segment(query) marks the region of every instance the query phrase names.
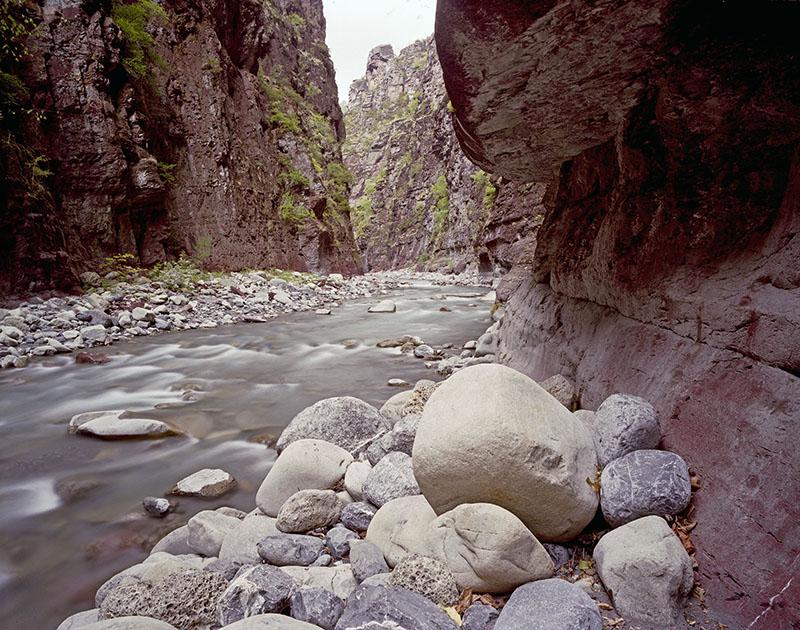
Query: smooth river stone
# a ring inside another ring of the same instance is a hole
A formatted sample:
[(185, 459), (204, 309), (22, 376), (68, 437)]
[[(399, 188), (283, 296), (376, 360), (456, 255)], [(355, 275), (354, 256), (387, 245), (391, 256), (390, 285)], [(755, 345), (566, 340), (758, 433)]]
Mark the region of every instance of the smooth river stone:
[(216, 497), (221, 495), (233, 488), (236, 482), (232, 475), (224, 470), (218, 469), (203, 469), (177, 482), (176, 486), (172, 489), (171, 494), (187, 496), (210, 497)]
[(77, 415), (70, 420), (69, 429), (71, 433), (83, 434), (106, 439), (143, 438), (158, 438), (176, 435), (177, 431), (165, 423), (157, 420), (138, 418), (122, 418), (121, 416), (127, 412), (123, 410), (114, 410), (112, 411), (91, 412)]

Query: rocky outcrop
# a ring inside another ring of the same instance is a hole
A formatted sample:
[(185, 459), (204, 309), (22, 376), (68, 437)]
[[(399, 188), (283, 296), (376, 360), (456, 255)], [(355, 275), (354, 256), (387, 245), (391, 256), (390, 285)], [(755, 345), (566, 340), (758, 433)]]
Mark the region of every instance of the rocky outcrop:
[(536, 249), (498, 292), (507, 304), (499, 351), (508, 363), (539, 380), (558, 372), (576, 379), (583, 407), (593, 409), (613, 390), (643, 396), (655, 405), (663, 425), (665, 445), (691, 462), (702, 483), (695, 502), (697, 559), (707, 602), (720, 619), (738, 627), (782, 627), (800, 621), (798, 585), (793, 578), (800, 555), (799, 509), (795, 501), (800, 463), (794, 444), (800, 412), (799, 350), (800, 279), (797, 274), (800, 176), (800, 80), (796, 71), (797, 41), (785, 27), (797, 16), (795, 6), (774, 3), (754, 11), (728, 4), (692, 5), (680, 1), (628, 2), (565, 0), (532, 3), (504, 0), (486, 3), (439, 0), (436, 40), (461, 146), (485, 170), (521, 181), (548, 182), (547, 211)]
[[(358, 270), (360, 266), (351, 235), (348, 201), (349, 175), (341, 162), (340, 143), (345, 133), (327, 46), (321, 0), (169, 0), (159, 3), (149, 0), (95, 2), (62, 0), (31, 8), (38, 27), (28, 41), (24, 67), (19, 69), (35, 109), (45, 113), (40, 122), (19, 131), (17, 139), (30, 155), (24, 159), (38, 167), (39, 179), (23, 178), (3, 200), (10, 206), (3, 214), (4, 235), (0, 243), (0, 288), (18, 284), (22, 277), (35, 288), (73, 276), (113, 254), (131, 253), (145, 266), (189, 253), (210, 269), (289, 268), (321, 272)], [(42, 190), (38, 203), (27, 202), (33, 182)]]
[(445, 90), (433, 37), (418, 41), (395, 55), (391, 46), (379, 46), (370, 53), (365, 76), (351, 85), (346, 115), (347, 139), (344, 148), (345, 162), (355, 177), (351, 200), (356, 238), (368, 268), (387, 269), (417, 265), (422, 268), (461, 271), (468, 267), (485, 271), (510, 267), (517, 256), (535, 242), (536, 231), (541, 221), (543, 186), (535, 184), (513, 184), (504, 179), (488, 175), (468, 161), (457, 144), (452, 126), (452, 108)]

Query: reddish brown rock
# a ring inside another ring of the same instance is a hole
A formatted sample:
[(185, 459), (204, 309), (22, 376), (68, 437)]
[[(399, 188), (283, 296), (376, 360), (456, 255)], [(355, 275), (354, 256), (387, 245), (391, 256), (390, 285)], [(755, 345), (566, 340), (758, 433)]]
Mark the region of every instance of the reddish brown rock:
[[(148, 2), (165, 10), (165, 17), (153, 17), (148, 28), (156, 42), (144, 76), (137, 79), (125, 70), (126, 42), (113, 20), (110, 2), (54, 2), (34, 11), (41, 24), (28, 44), (32, 53), (21, 72), (35, 105), (48, 114), (38, 126), (31, 124), (16, 139), (52, 170), (33, 209), (27, 209), (30, 184), (16, 182), (13, 195), (0, 196), (10, 207), (0, 220), (0, 290), (34, 281), (39, 288), (95, 267), (106, 255), (131, 252), (145, 266), (189, 252), (210, 269), (283, 268), (317, 271), (355, 272), (361, 267), (352, 239), (347, 201), (348, 177), (342, 166), (340, 145), (344, 134), (332, 64), (325, 43), (325, 24), (321, 0), (298, 3), (288, 0), (207, 0)], [(2, 151), (0, 165), (9, 157)]]
[(795, 262), (800, 254), (800, 75), (796, 72), (799, 46), (787, 26), (798, 18), (797, 6), (772, 2), (755, 10), (727, 4), (692, 5), (676, 1), (593, 2), (570, 0), (540, 2), (439, 0), (436, 40), (462, 146), (483, 168), (524, 181), (548, 182), (547, 213), (535, 251), (528, 251), (497, 294), (508, 301), (500, 336), (507, 362), (538, 380), (559, 372), (577, 381), (583, 406), (592, 410), (610, 393), (622, 391), (644, 397), (657, 407), (665, 432), (665, 446), (683, 456), (700, 476), (693, 533), (702, 587), (715, 616), (734, 627), (773, 628), (800, 623), (799, 587), (792, 582), (800, 558), (800, 508), (797, 503), (800, 458), (795, 447), (800, 415), (800, 279)]

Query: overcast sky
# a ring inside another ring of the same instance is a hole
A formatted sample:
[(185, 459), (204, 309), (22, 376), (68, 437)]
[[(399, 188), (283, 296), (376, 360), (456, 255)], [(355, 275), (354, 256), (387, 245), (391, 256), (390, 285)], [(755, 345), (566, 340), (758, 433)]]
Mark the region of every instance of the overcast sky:
[(435, 0), (323, 0), (327, 26), (327, 41), (335, 67), (340, 100), (347, 101), (350, 83), (365, 74), (368, 53), (375, 45), (392, 44), (396, 53), (409, 44), (432, 34), (434, 30)]

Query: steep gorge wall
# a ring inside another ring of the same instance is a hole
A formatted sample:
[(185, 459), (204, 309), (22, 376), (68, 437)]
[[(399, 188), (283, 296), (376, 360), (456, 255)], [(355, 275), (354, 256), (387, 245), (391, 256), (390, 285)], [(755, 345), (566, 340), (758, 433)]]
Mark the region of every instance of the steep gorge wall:
[(74, 281), (75, 275), (113, 254), (130, 252), (147, 265), (188, 252), (212, 269), (283, 267), (302, 270), (356, 272), (361, 266), (352, 238), (348, 202), (349, 176), (340, 159), (344, 130), (330, 57), (326, 46), (322, 0), (164, 0), (104, 1), (48, 0), (41, 9), (29, 4), (39, 25), (27, 44), (30, 52), (20, 70), (33, 104), (44, 115), (39, 125), (28, 122), (16, 138), (47, 172), (36, 181), (42, 194), (32, 200), (30, 178), (13, 177), (31, 167), (4, 150), (4, 172), (15, 182), (4, 195), (0, 247), (0, 288), (35, 288)]
[(390, 46), (379, 46), (370, 53), (365, 76), (351, 85), (346, 117), (347, 139), (344, 148), (345, 161), (354, 176), (351, 201), (356, 236), (366, 265), (371, 269), (388, 269), (418, 265), (422, 268), (447, 271), (462, 271), (467, 267), (484, 271), (509, 267), (518, 256), (533, 245), (543, 210), (541, 202), (545, 187), (534, 184), (513, 184), (501, 178), (491, 177), (467, 160), (457, 142), (452, 127), (452, 108), (448, 102), (433, 37), (418, 41), (396, 55)]
[(564, 372), (578, 381), (583, 407), (592, 409), (616, 390), (641, 395), (656, 404), (664, 426), (666, 447), (681, 454), (699, 474), (702, 486), (695, 499), (697, 560), (708, 606), (729, 627), (766, 629), (800, 627), (800, 582), (794, 578), (800, 563), (800, 509), (797, 502), (800, 461), (795, 444), (800, 433), (800, 273), (800, 87), (798, 39), (788, 29), (800, 15), (792, 3), (770, 3), (753, 10), (728, 3), (556, 0), (546, 2), (438, 0), (437, 44), (462, 148), (482, 168), (515, 180), (550, 183), (546, 216), (528, 263), (515, 268), (498, 292), (508, 305), (500, 334), (503, 360), (537, 379)]

